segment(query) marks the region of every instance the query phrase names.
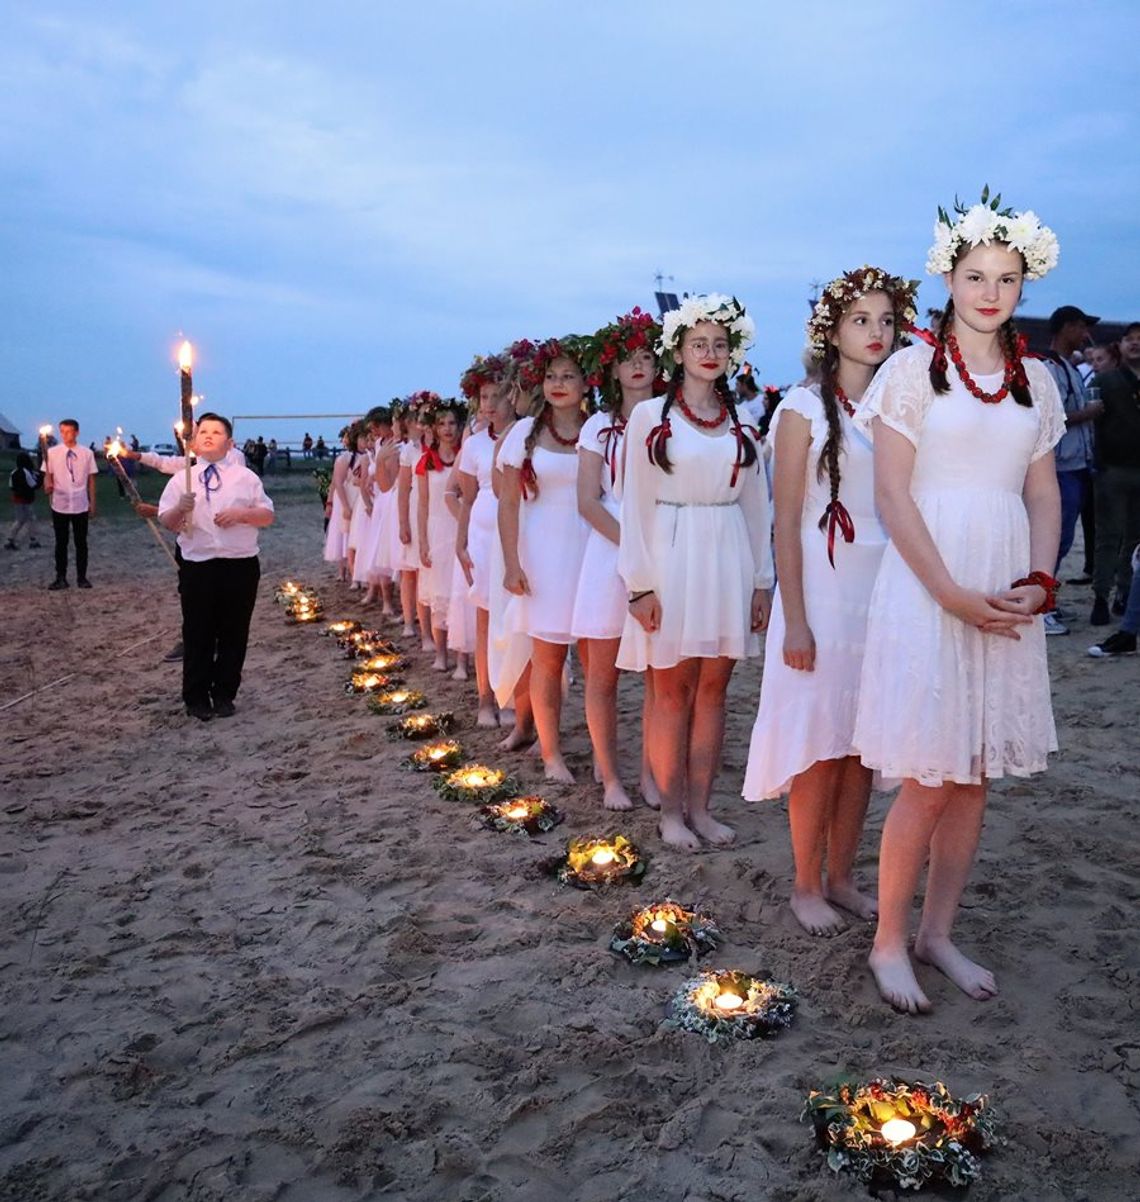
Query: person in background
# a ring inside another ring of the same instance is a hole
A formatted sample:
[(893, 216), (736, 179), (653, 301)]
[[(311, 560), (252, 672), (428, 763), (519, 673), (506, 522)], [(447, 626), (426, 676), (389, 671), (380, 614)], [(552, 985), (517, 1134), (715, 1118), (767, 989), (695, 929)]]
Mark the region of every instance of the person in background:
[(313, 446), (313, 440), (311, 434), (306, 432), (302, 441), (302, 456), (305, 460), (312, 458)]
[(275, 473), (277, 464), (278, 446), (277, 442), (275, 438), (271, 438), (267, 446), (267, 451), (265, 463), (265, 469), (271, 474)]
[[(1093, 472), (1095, 464), (1094, 420), (1103, 413), (1103, 404), (1089, 397), (1081, 372), (1073, 363), (1074, 354), (1089, 344), (1091, 327), (1100, 321), (1099, 317), (1090, 316), (1074, 305), (1065, 305), (1055, 310), (1050, 317), (1051, 343), (1043, 359), (1056, 384), (1065, 409), (1066, 431), (1054, 453), (1061, 500), (1061, 534), (1055, 575), (1073, 544), (1077, 521), (1092, 490)], [(1045, 633), (1051, 637), (1070, 633), (1058, 610), (1044, 614)]]
[(45, 488), (50, 497), (55, 545), (55, 578), (48, 588), (54, 591), (68, 588), (67, 567), (69, 537), (74, 533), (77, 582), (78, 588), (87, 589), (93, 587), (87, 578), (88, 558), (88, 526), (96, 511), (96, 483), (98, 469), (93, 450), (78, 445), (79, 422), (68, 417), (59, 422), (61, 442), (49, 448), (46, 463)]
[(323, 435), (319, 435), (316, 441), (314, 450), (317, 459), (322, 460), (326, 458), (328, 454), (328, 449), (324, 439)]
[(5, 549), (18, 550), (18, 539), (22, 531), (27, 531), (29, 548), (38, 548), (40, 544), (35, 535), (35, 522), (34, 504), (36, 491), (43, 486), (43, 475), (35, 467), (29, 451), (20, 451), (17, 455), (15, 467), (10, 474), (9, 481), (14, 518), (4, 545)]
[(1137, 636), (1140, 631), (1140, 544), (1133, 550), (1132, 561), (1133, 573), (1126, 607), (1119, 629), (1099, 644), (1088, 648), (1088, 654), (1095, 658), (1110, 658), (1135, 654), (1137, 650)]

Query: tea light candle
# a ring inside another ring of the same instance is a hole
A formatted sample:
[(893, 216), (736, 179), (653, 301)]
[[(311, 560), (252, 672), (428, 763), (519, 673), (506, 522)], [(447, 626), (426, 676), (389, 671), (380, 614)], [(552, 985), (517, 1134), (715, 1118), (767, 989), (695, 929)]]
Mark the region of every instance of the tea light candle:
[(669, 924), (664, 918), (658, 918), (651, 922), (650, 926), (652, 930), (660, 934), (664, 934), (669, 929)]
[(714, 1004), (717, 1009), (726, 1012), (732, 1012), (741, 1008), (744, 1003), (743, 999), (737, 994), (730, 991), (726, 991), (716, 997)]
[(525, 819), (528, 815), (528, 808), (523, 804), (519, 804), (510, 807), (504, 811), (504, 816), (511, 819), (516, 820)]
[(611, 864), (616, 858), (614, 851), (608, 848), (600, 848), (595, 851), (591, 857), (591, 862), (598, 866), (605, 866)]
[(881, 1128), (881, 1133), (886, 1140), (894, 1146), (901, 1144), (914, 1137), (917, 1130), (914, 1124), (907, 1120), (897, 1117), (886, 1121)]

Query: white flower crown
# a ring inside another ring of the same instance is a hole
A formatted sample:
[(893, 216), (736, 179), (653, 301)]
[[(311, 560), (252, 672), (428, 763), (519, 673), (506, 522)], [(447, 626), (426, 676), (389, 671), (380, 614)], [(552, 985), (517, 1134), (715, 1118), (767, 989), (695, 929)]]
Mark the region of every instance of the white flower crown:
[(754, 338), (756, 325), (736, 298), (717, 293), (686, 297), (678, 309), (666, 312), (662, 319), (662, 333), (656, 347), (665, 379), (669, 379), (675, 369), (684, 332), (702, 321), (712, 322), (725, 328), (730, 342), (729, 375), (738, 371)]
[(954, 211), (957, 220), (940, 207), (934, 229), (935, 241), (928, 254), (926, 268), (927, 274), (941, 274), (951, 271), (961, 247), (1000, 242), (1021, 253), (1026, 265), (1025, 277), (1031, 280), (1040, 279), (1056, 266), (1059, 259), (1059, 243), (1054, 233), (1031, 211), (1015, 213), (1009, 208), (999, 210), (1000, 194), (990, 199), (988, 185), (983, 190), (980, 203), (967, 208), (955, 201)]

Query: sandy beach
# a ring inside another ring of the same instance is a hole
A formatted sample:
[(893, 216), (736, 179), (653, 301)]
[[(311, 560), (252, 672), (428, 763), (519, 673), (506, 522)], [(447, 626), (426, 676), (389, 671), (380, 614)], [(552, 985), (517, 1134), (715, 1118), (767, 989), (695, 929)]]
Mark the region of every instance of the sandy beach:
[[(867, 1195), (855, 1179), (833, 1176), (799, 1115), (807, 1092), (840, 1078), (894, 1072), (943, 1080), (957, 1093), (988, 1092), (1007, 1142), (988, 1156), (972, 1198), (1116, 1202), (1136, 1194), (1140, 1037), (1137, 1026), (1138, 660), (1092, 661), (1084, 590), (1068, 590), (1075, 633), (1048, 643), (1061, 751), (1043, 778), (997, 783), (958, 933), (999, 974), (1000, 998), (976, 1004), (928, 968), (919, 974), (937, 1009), (927, 1018), (900, 1017), (881, 1003), (864, 963), (872, 928), (859, 922), (831, 941), (803, 934), (785, 906), (792, 868), (783, 804), (746, 804), (738, 795), (759, 688), (760, 663), (737, 670), (716, 812), (739, 830), (735, 847), (693, 856), (662, 850), (649, 809), (610, 820), (593, 784), (578, 681), (563, 722), (577, 786), (543, 789), (535, 759), (494, 752), (495, 733), (474, 729), (474, 690), (435, 673), (415, 647), (409, 681), (461, 721), (456, 734), (471, 758), (506, 767), (567, 812), (564, 826), (534, 841), (472, 829), (470, 807), (438, 799), (427, 778), (400, 769), (411, 745), (386, 738), (387, 722), (342, 691), (349, 668), (316, 629), (287, 627), (271, 591), (287, 575), (319, 586), (330, 618), (364, 616), (320, 559), (320, 510), (308, 490), (275, 485), (279, 523), (263, 535), (263, 577), (237, 717), (204, 725), (186, 717), (179, 700), (180, 666), (160, 662), (180, 624), (172, 571), (140, 522), (99, 520), (91, 529), (93, 592), (47, 593), (51, 548), (6, 557), (0, 705), (72, 671), (74, 676), (4, 711), (0, 859), (0, 1198), (14, 1202), (141, 1199), (150, 1202), (354, 1202), (375, 1198), (430, 1202), (814, 1202)], [(661, 1027), (669, 998), (690, 970), (634, 968), (606, 950), (613, 924), (638, 905), (669, 895), (712, 911), (726, 939), (709, 961), (792, 982), (802, 995), (796, 1023), (776, 1040), (725, 1047)], [(539, 866), (574, 834), (624, 831), (652, 858), (642, 887), (592, 895), (557, 885)], [(640, 684), (623, 681), (627, 781), (636, 779)], [(861, 879), (871, 885), (886, 798), (875, 796), (860, 859)]]

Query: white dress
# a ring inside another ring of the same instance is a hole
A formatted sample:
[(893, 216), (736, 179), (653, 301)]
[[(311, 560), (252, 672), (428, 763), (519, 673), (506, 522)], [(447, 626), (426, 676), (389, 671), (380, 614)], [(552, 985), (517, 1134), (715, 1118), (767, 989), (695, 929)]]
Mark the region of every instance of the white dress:
[[(528, 661), (530, 639), (566, 645), (574, 641), (570, 629), (577, 582), (589, 527), (577, 512), (577, 455), (554, 452), (536, 445), (531, 456), (540, 492), (520, 502), (518, 553), (520, 564), (529, 584), (530, 593), (520, 596), (504, 593), (498, 605), (493, 580), (489, 648), (491, 679), (500, 706), (508, 704), (519, 676)], [(527, 416), (517, 421), (504, 439), (498, 462), (500, 467), (522, 468), (526, 439), (535, 421)], [(492, 572), (503, 573), (501, 544), (492, 558)]]
[[(371, 454), (365, 451), (357, 454), (346, 479), (346, 492), (350, 487), (355, 493), (347, 542), (349, 549), (359, 552), (363, 544), (365, 533), (370, 523), (370, 510), (364, 502), (364, 490), (372, 472), (373, 462)], [(358, 578), (356, 569), (354, 565), (354, 580)]]
[(431, 470), (418, 477), (422, 487), (428, 487), (428, 511), (427, 532), (430, 568), (421, 567), (419, 601), (432, 608), (433, 624), (446, 626), (452, 579), (452, 568), (455, 561), (455, 550), (457, 522), (447, 505), (445, 495), (451, 474), (451, 465), (445, 464), (442, 470)]
[[(351, 515), (360, 495), (352, 470), (359, 456), (356, 452), (344, 451), (340, 454), (350, 455), (349, 464), (343, 483), (344, 493), (348, 504), (349, 518), (349, 526), (345, 525), (345, 506), (341, 503), (339, 495), (333, 489), (333, 504), (325, 542), (324, 559), (330, 562), (341, 562), (347, 558), (349, 547), (349, 533), (351, 521)], [(333, 469), (335, 475), (335, 459)]]
[(630, 418), (620, 522), (619, 571), (630, 592), (655, 591), (661, 607), (661, 627), (650, 635), (627, 613), (616, 665), (626, 670), (673, 667), (684, 658), (746, 658), (759, 654), (759, 636), (751, 630), (751, 598), (755, 588), (771, 588), (774, 580), (771, 545), (770, 507), (758, 443), (755, 465), (739, 470), (735, 484), (732, 479), (737, 447), (735, 434), (727, 421), (717, 434), (706, 434), (688, 422), (675, 404), (669, 411), (672, 434), (667, 443), (671, 473), (648, 462), (645, 440), (660, 422), (665, 398), (654, 398), (638, 404)]
[[(1043, 770), (1056, 743), (1042, 619), (1020, 627), (1018, 641), (979, 631), (941, 608), (889, 543), (872, 594), (854, 742), (864, 762), (890, 781), (911, 778), (931, 787), (947, 782), (972, 784), (1006, 775), (1024, 776)], [(923, 344), (899, 351), (878, 373), (857, 412), (856, 423), (869, 430), (875, 416), (916, 446), (911, 494), (952, 577), (961, 586), (989, 593), (1003, 591), (1030, 570), (1029, 522), (1022, 495), (1028, 465), (1049, 452), (1064, 432), (1065, 416), (1055, 384), (1042, 362), (1025, 360), (1034, 405), (1024, 408), (1009, 395), (997, 404), (984, 403), (968, 393), (951, 365), (949, 393), (934, 395), (927, 373), (933, 350)], [(979, 387), (990, 393), (1002, 384), (1000, 375), (975, 377)]]
[(784, 664), (785, 614), (779, 584), (766, 637), (766, 650), (759, 709), (754, 726), (742, 793), (749, 801), (777, 797), (788, 791), (794, 777), (821, 761), (854, 755), (853, 738), (869, 603), (887, 538), (874, 504), (873, 450), (869, 439), (839, 405), (842, 434), (839, 498), (852, 518), (856, 539), (848, 545), (836, 531), (833, 568), (828, 558), (828, 536), (817, 525), (831, 499), (828, 475), (820, 481), (816, 467), (829, 430), (818, 387), (791, 389), (774, 414), (769, 440), (775, 446), (776, 428), (789, 411), (800, 415), (811, 424), (800, 535), (803, 558), (802, 580), (806, 618), (815, 641), (815, 668), (810, 672), (793, 669)]
[[(409, 440), (402, 448), (400, 458), (400, 469), (409, 468), (411, 472), (411, 485), (408, 506), (410, 533), (410, 542), (406, 545), (401, 542), (398, 566), (401, 570), (419, 573), (421, 566), (419, 553), (418, 532), (418, 517), (419, 491), (421, 477), (417, 475), (415, 469), (424, 453), (424, 447), (417, 441)], [(397, 510), (397, 528), (400, 523)]]
[[(572, 616), (571, 633), (575, 639), (616, 639), (621, 637), (628, 608), (627, 590), (618, 570), (618, 545), (590, 526)], [(590, 454), (602, 459), (602, 506), (618, 521), (622, 487), (624, 425), (619, 414), (599, 412), (591, 416), (582, 428), (578, 443), (579, 455)]]
[(490, 578), (492, 541), (497, 538), (497, 516), (498, 502), (492, 487), (492, 473), (496, 443), (484, 429), (467, 436), (463, 444), (459, 462), (459, 471), (475, 478), (478, 488), (469, 518), (467, 549), (473, 563), (473, 583), (470, 590), (471, 599), (477, 608), (490, 609)]

